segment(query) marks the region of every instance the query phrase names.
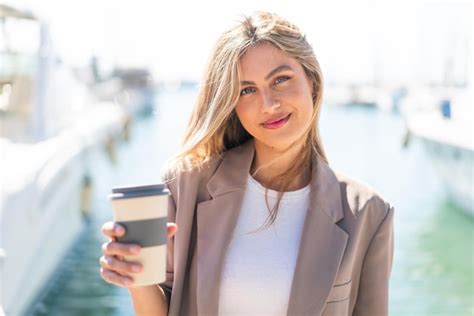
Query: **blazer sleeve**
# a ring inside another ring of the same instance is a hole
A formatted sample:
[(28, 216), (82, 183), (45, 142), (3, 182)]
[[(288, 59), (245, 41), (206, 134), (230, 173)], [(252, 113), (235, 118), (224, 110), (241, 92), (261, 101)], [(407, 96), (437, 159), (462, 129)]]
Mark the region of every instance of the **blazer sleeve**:
[[(158, 284), (163, 290), (166, 296), (167, 301), (168, 305), (168, 314), (169, 312), (171, 297), (172, 289), (174, 277), (174, 270), (173, 266), (174, 260), (174, 244), (175, 236), (167, 240), (166, 263), (166, 280), (163, 282)], [(168, 222), (176, 223), (176, 205), (172, 194), (169, 198), (168, 207)], [(168, 186), (171, 192), (171, 189), (169, 185)]]
[(390, 205), (386, 214), (373, 237), (369, 246), (362, 265), (358, 294), (355, 304), (353, 315), (374, 316), (379, 316), (388, 315), (389, 291), (389, 279), (392, 267), (394, 247), (394, 232), (393, 225), (394, 209)]

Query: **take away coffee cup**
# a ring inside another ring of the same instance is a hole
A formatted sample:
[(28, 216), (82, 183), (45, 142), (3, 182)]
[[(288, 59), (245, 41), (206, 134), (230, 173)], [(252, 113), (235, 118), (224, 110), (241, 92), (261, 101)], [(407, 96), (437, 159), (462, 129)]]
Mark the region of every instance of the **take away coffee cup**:
[(124, 260), (140, 262), (143, 266), (141, 273), (129, 273), (134, 279), (133, 287), (138, 286), (154, 285), (165, 281), (166, 277), (166, 254), (167, 232), (167, 215), (168, 201), (170, 193), (164, 184), (118, 187), (112, 188), (112, 192), (109, 196), (112, 205), (114, 221), (123, 226), (127, 233), (116, 241), (123, 243), (131, 243), (141, 245), (142, 249), (138, 255), (128, 256), (124, 256)]

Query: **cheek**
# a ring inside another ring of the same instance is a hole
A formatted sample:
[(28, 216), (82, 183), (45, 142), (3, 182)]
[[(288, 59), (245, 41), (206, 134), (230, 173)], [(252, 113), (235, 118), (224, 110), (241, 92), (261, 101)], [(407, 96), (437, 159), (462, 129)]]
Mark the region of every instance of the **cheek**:
[(300, 87), (298, 94), (299, 94), (301, 101), (305, 106), (308, 110), (312, 111), (313, 107), (313, 100), (312, 91), (311, 87), (307, 87), (309, 86), (305, 84), (302, 84)]
[(300, 88), (296, 88), (289, 91), (288, 96), (289, 103), (294, 105), (299, 110), (297, 111), (303, 114), (306, 115), (308, 114), (311, 115), (313, 110), (313, 103), (311, 94), (305, 89)]
[(308, 102), (304, 103), (303, 109), (302, 109), (304, 116), (303, 118), (304, 120), (303, 124), (306, 126), (309, 124), (310, 124), (312, 117), (314, 109), (313, 107), (312, 100), (311, 100)]
[(313, 104), (311, 95), (308, 95), (307, 91), (300, 91), (298, 97), (294, 99), (296, 101), (294, 105), (298, 114), (296, 117), (298, 124), (302, 128), (306, 128), (310, 124), (314, 110), (314, 106)]
[(249, 107), (242, 105), (237, 105), (235, 109), (236, 113), (236, 114), (242, 125), (248, 132), (250, 127), (251, 128), (253, 119), (251, 118), (255, 117), (251, 112), (249, 108)]
[(292, 100), (297, 101), (298, 104), (302, 104), (306, 105), (308, 103), (312, 105), (312, 97), (311, 90), (306, 83), (300, 81), (298, 82), (293, 82), (295, 83), (290, 85), (283, 91), (283, 95), (289, 100)]

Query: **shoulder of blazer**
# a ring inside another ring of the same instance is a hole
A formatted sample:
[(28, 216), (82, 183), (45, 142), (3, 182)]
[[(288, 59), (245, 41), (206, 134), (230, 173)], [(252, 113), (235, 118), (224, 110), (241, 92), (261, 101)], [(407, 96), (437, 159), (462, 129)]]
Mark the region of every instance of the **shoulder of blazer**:
[(226, 151), (220, 155), (213, 156), (207, 161), (200, 166), (200, 168), (194, 168), (190, 170), (179, 170), (179, 168), (170, 164), (166, 164), (161, 170), (161, 178), (164, 183), (169, 183), (175, 181), (177, 181), (182, 178), (196, 178), (194, 177), (203, 178), (209, 178), (213, 175), (226, 153)]
[(339, 182), (340, 186), (342, 200), (344, 207), (344, 212), (356, 218), (370, 217), (372, 222), (381, 223), (387, 215), (387, 214), (393, 207), (385, 198), (369, 185), (359, 180), (353, 178), (341, 173), (336, 173), (336, 176)]
[(179, 187), (183, 187), (182, 191), (189, 191), (189, 187), (196, 187), (197, 191), (196, 202), (198, 202), (209, 199), (210, 195), (207, 191), (207, 184), (209, 180), (217, 170), (227, 152), (212, 157), (198, 168), (187, 170), (181, 170), (171, 165), (165, 165), (165, 167), (161, 169), (161, 179), (168, 187), (174, 197), (176, 204), (176, 199), (179, 199), (178, 192), (180, 192)]
[(190, 179), (192, 183), (201, 184), (206, 184), (209, 180), (214, 174), (226, 156), (234, 156), (245, 148), (248, 148), (252, 141), (247, 141), (247, 142), (223, 152), (224, 153), (217, 154), (211, 157), (204, 163), (198, 168), (194, 168), (190, 170), (181, 171), (175, 166), (168, 163), (161, 170), (161, 178), (163, 182), (169, 185), (177, 182), (181, 182), (185, 179), (188, 180)]

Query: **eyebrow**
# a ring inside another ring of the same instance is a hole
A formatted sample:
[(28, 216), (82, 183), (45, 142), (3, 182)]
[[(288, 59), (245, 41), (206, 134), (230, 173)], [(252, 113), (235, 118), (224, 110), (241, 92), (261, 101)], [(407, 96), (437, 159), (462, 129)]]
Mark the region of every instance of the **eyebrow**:
[[(290, 66), (286, 65), (280, 65), (268, 73), (264, 78), (266, 80), (267, 80), (271, 77), (277, 73), (285, 70), (289, 70), (293, 71), (293, 70)], [(241, 81), (241, 85), (253, 85), (256, 84), (252, 81), (247, 81), (243, 80), (245, 81)]]

